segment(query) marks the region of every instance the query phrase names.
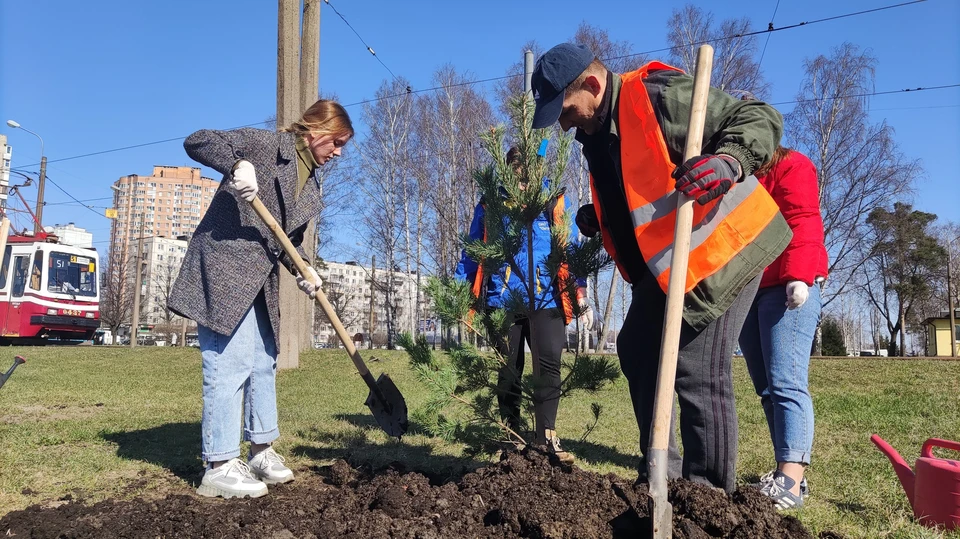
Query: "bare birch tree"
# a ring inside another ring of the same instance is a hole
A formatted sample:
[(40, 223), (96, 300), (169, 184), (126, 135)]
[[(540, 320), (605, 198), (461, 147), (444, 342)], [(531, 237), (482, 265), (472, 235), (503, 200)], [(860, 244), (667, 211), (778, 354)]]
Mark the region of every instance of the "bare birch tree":
[(804, 67), (806, 74), (797, 97), (798, 105), (785, 117), (786, 143), (809, 157), (817, 168), (820, 203), (824, 224), (825, 242), (829, 256), (829, 279), (824, 289), (824, 306), (828, 304), (851, 284), (868, 255), (864, 248), (868, 231), (867, 218), (872, 210), (909, 193), (921, 169), (918, 161), (904, 158), (893, 137), (893, 129), (884, 122), (874, 123), (869, 120), (867, 94), (872, 93), (876, 60), (869, 52), (846, 42), (827, 56), (822, 55), (806, 61)]
[(477, 198), (477, 188), (472, 179), (472, 171), (478, 168), (482, 154), (478, 136), (493, 124), (493, 113), (490, 105), (471, 83), (471, 76), (456, 72), (453, 66), (445, 65), (434, 74), (434, 84), (443, 88), (420, 98), (417, 104), (417, 131), (415, 157), (415, 174), (428, 206), (423, 208), (425, 220), (433, 220), (435, 224), (426, 228), (424, 235), (431, 247), (427, 256), (433, 255), (432, 264), (440, 277), (452, 275), (460, 256), (460, 238), (469, 228)]
[(396, 324), (396, 290), (395, 275), (408, 247), (405, 242), (408, 221), (405, 212), (408, 206), (404, 196), (409, 194), (408, 185), (410, 180), (408, 175), (412, 108), (413, 96), (404, 95), (408, 81), (397, 79), (391, 82), (384, 82), (377, 91), (375, 101), (364, 105), (362, 116), (367, 126), (367, 134), (357, 145), (364, 175), (357, 180), (364, 194), (363, 218), (365, 243), (370, 250), (383, 257), (384, 263), (383, 275), (378, 274), (386, 316), (386, 343), (389, 349), (395, 348)]
[(760, 99), (765, 99), (769, 93), (769, 84), (765, 81), (757, 61), (758, 47), (758, 36), (744, 36), (751, 31), (749, 18), (726, 19), (716, 26), (712, 13), (688, 3), (682, 8), (674, 9), (667, 23), (667, 42), (671, 45), (668, 61), (690, 73), (694, 72), (697, 48), (704, 43), (710, 43), (716, 51), (710, 85), (728, 92), (747, 91)]
[(129, 293), (131, 277), (129, 264), (126, 262), (124, 254), (111, 250), (111, 256), (105, 272), (101, 276), (101, 289), (99, 310), (101, 321), (109, 327), (115, 339), (121, 325), (129, 321), (132, 309), (132, 293)]

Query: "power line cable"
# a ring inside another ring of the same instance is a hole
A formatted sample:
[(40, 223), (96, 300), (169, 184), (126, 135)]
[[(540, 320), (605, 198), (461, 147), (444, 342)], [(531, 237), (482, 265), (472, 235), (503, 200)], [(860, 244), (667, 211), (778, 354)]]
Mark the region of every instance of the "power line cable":
[(75, 202), (81, 205), (86, 208), (90, 211), (101, 217), (109, 219), (94, 208), (83, 203), (71, 194), (64, 189), (58, 184), (48, 175), (44, 178), (50, 182), (62, 192), (70, 198)]
[(82, 200), (74, 202), (65, 202), (67, 201), (59, 202), (45, 202), (45, 206), (68, 205), (72, 205), (76, 203), (80, 203), (82, 204), (88, 202), (92, 202), (104, 200), (112, 200), (113, 197), (100, 197), (102, 198), (88, 199)]
[[(926, 91), (960, 87), (960, 83), (955, 84), (926, 87), (856, 94), (801, 100), (784, 101), (775, 103), (768, 103), (771, 105), (779, 105), (808, 102), (827, 101), (840, 99), (904, 93), (915, 93)], [(432, 153), (428, 156), (423, 158), (412, 158), (407, 162), (414, 164), (422, 163), (431, 158), (455, 156), (462, 154), (463, 149), (449, 151)], [(354, 170), (362, 167), (362, 164), (347, 164), (343, 165), (338, 165), (336, 169), (331, 170), (330, 173)], [(945, 105), (944, 108), (951, 107), (958, 107), (959, 105)], [(895, 109), (872, 109), (875, 110), (897, 110)]]
[[(921, 3), (928, 0), (913, 0), (911, 1), (862, 11), (802, 22), (778, 28), (768, 29), (714, 39), (688, 43), (684, 45), (693, 45), (726, 40), (807, 26), (818, 23), (866, 14)], [(416, 90), (411, 90), (401, 93), (363, 100), (342, 106), (349, 107), (386, 100), (407, 95), (463, 86), (478, 84), (513, 78), (522, 77), (522, 74), (515, 74), (433, 87)], [(47, 163), (60, 162), (132, 149), (181, 140), (187, 137), (183, 136), (150, 142), (51, 160)], [(602, 61), (608, 61), (672, 50), (674, 46), (612, 57), (603, 58)], [(271, 121), (262, 121), (225, 129), (230, 130), (267, 124)], [(36, 163), (27, 166), (38, 166)]]
[(827, 101), (842, 99), (861, 97), (866, 97), (882, 95), (887, 95), (900, 93), (917, 92), (951, 88), (960, 87), (960, 83), (956, 84), (944, 85), (936, 86), (911, 88), (896, 90), (855, 94), (851, 94), (840, 96), (827, 97), (807, 99), (797, 99), (788, 101), (776, 102), (767, 104), (774, 105), (781, 105), (795, 103), (799, 104), (801, 103)]
[[(376, 53), (372, 47), (367, 43), (357, 31), (337, 9), (329, 0), (323, 0), (343, 21), (353, 32), (371, 54), (390, 74), (395, 80), (399, 81), (399, 78), (394, 73), (382, 60)], [(407, 89), (408, 93), (411, 91), (408, 85)]]
[[(185, 140), (186, 136), (177, 137), (133, 145), (100, 151), (63, 158), (48, 160), (48, 164), (58, 162), (83, 158), (93, 156), (121, 151), (176, 141)], [(273, 120), (268, 120), (225, 129), (231, 130), (262, 125), (273, 122)], [(37, 166), (39, 163), (35, 163), (27, 166)]]
[(757, 75), (759, 76), (761, 66), (765, 53), (768, 44), (772, 35), (772, 31), (774, 28), (774, 21), (780, 5), (780, 0), (777, 0), (776, 6), (768, 26), (768, 32), (761, 54), (757, 63)]
[[(698, 45), (712, 42), (716, 42), (752, 36), (770, 32), (771, 33), (815, 24), (845, 18), (921, 3), (927, 0), (912, 0), (912, 1), (856, 12), (802, 22), (777, 28), (768, 27), (767, 29), (726, 36), (714, 39), (703, 40), (684, 44), (683, 46)], [(658, 49), (603, 59), (604, 61), (620, 59), (660, 52), (670, 51), (678, 47), (667, 47)]]

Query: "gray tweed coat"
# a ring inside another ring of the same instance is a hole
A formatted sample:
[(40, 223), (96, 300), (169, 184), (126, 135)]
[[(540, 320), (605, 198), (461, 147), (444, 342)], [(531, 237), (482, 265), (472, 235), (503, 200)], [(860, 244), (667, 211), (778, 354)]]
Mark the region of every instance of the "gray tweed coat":
[[(280, 322), (279, 299), (279, 264), (296, 274), (273, 235), (248, 204), (222, 183), (191, 239), (179, 274), (167, 303), (171, 310), (223, 335), (232, 333), (259, 293), (263, 291), (275, 338), (279, 334)], [(184, 143), (185, 150), (192, 159), (224, 174), (224, 180), (229, 180), (233, 165), (241, 158), (254, 164), (259, 188), (258, 196), (283, 228), (304, 259), (300, 246), (308, 221), (319, 213), (321, 196), (316, 177), (306, 183), (298, 199), (295, 192), (298, 184), (295, 135), (251, 128), (229, 131), (201, 130), (189, 136)]]

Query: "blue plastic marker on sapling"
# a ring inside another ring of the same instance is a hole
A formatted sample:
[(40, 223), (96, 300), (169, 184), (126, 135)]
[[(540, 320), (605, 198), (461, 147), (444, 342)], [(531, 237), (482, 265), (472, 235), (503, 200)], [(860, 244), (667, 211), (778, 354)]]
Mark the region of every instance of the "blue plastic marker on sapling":
[(545, 157), (548, 145), (548, 141), (549, 140), (545, 139), (541, 141), (537, 154), (537, 155), (541, 157)]

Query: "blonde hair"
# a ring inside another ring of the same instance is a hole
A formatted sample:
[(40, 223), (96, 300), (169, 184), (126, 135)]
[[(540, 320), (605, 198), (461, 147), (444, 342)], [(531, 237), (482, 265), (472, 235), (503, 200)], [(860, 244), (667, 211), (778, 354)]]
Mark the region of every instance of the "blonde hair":
[(334, 101), (322, 99), (316, 102), (305, 111), (299, 120), (279, 131), (294, 133), (301, 136), (310, 133), (316, 136), (330, 135), (335, 137), (344, 135), (353, 136), (354, 130), (348, 114), (342, 105)]

